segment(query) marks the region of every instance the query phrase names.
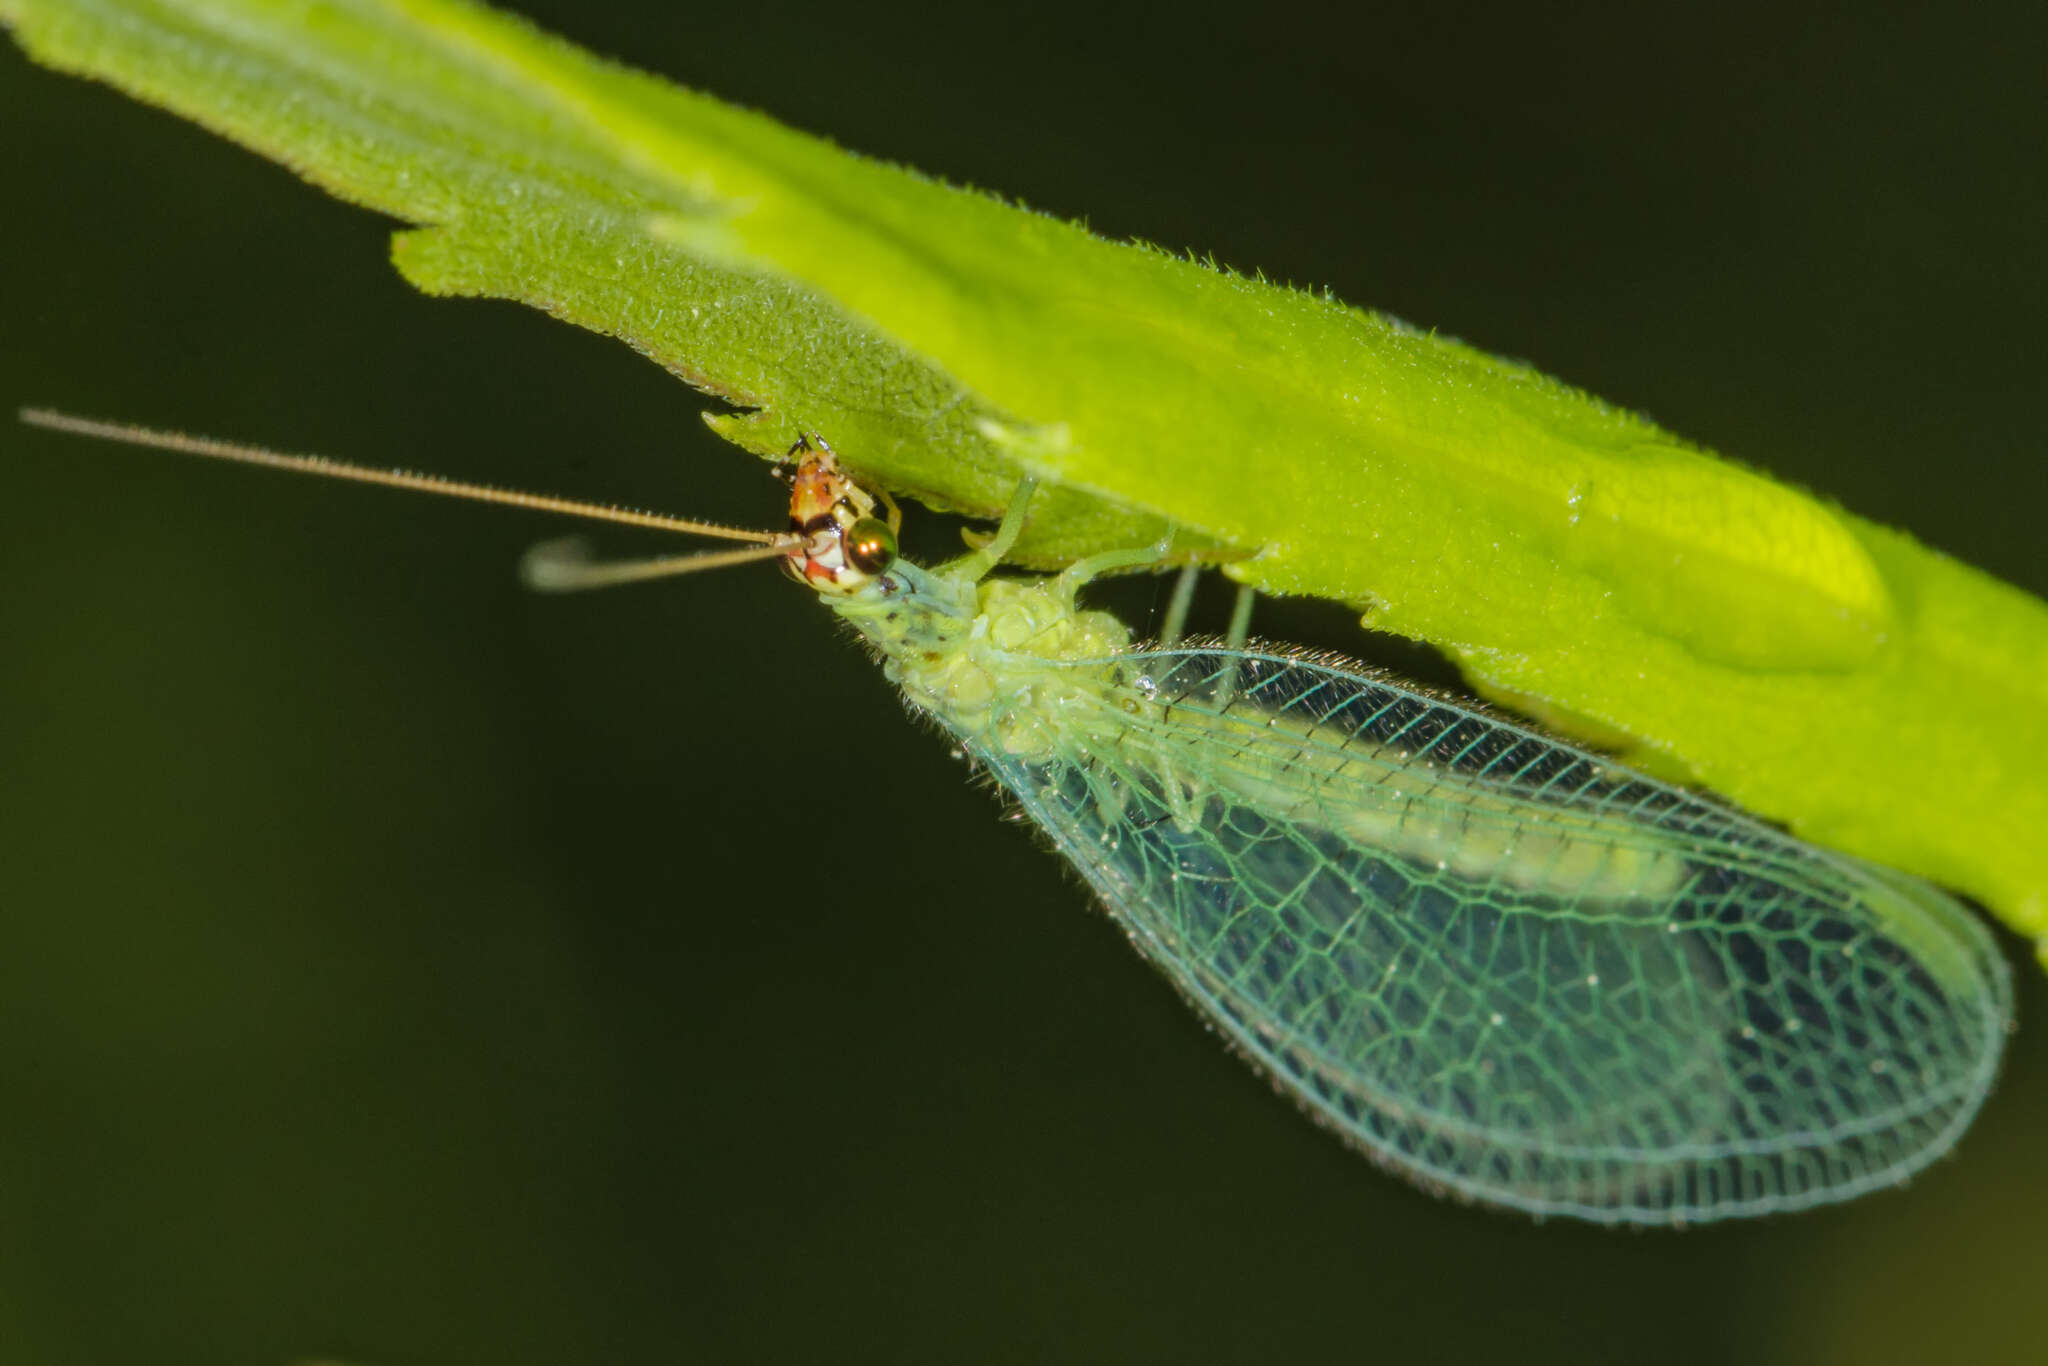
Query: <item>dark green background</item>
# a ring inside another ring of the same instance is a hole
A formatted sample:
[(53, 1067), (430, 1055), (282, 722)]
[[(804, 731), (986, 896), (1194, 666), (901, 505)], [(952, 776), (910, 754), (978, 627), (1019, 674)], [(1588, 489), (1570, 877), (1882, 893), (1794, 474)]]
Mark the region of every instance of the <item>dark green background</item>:
[[(384, 1366), (721, 1360), (1439, 1362), (2018, 1360), (2040, 1350), (2048, 990), (2022, 967), (2022, 1027), (2002, 1086), (1956, 1156), (1912, 1185), (1835, 1211), (1683, 1235), (1619, 1235), (1438, 1204), (1342, 1150), (1220, 1049), (1025, 832), (1010, 826), (806, 597), (766, 569), (559, 601), (525, 595), (510, 566), (550, 525), (514, 514), (215, 468), (4, 429), (0, 473), (0, 1362), (268, 1364), (320, 1352)], [(557, 4), (525, 8), (578, 40), (870, 152), (1392, 311), (1550, 370), (2031, 588), (2048, 592), (2042, 554), (2043, 8), (1920, 21), (1788, 19), (1775, 3), (1668, 18), (1494, 16), (1412, 4), (1345, 18), (1035, 7), (1029, 19), (794, 5)], [(0, 397), (767, 525), (780, 515), (775, 485), (700, 429), (692, 394), (623, 348), (508, 305), (420, 299), (384, 265), (386, 225), (172, 119), (29, 66), (0, 54)], [(1365, 649), (1336, 614), (1278, 605), (1264, 633)]]

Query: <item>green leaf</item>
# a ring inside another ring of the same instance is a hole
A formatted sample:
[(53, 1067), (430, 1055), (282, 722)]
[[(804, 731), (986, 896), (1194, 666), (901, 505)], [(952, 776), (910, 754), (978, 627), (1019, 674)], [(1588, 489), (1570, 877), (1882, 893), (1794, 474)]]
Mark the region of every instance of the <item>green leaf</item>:
[(750, 450), (778, 452), (800, 427), (824, 431), (864, 476), (943, 507), (992, 514), (1027, 470), (1049, 485), (1022, 553), (1037, 565), (1153, 540), (1170, 520), (1189, 545), (1263, 591), (1329, 596), (1358, 606), (1374, 626), (1432, 641), (1457, 659), (1477, 687), (1566, 729), (1621, 745), (1658, 772), (1702, 783), (1813, 838), (1965, 889), (2031, 936), (2047, 932), (2048, 607), (2023, 593), (1531, 370), (1380, 316), (1133, 245), (842, 151), (761, 117), (604, 62), (493, 12), (445, 0), (361, 0), (310, 7), (243, 0), (0, 0), (0, 12), (39, 61), (111, 82), (272, 156), (337, 194), (416, 225), (396, 240), (398, 268), (428, 292), (513, 297), (629, 342), (695, 385), (752, 411), (716, 424)]

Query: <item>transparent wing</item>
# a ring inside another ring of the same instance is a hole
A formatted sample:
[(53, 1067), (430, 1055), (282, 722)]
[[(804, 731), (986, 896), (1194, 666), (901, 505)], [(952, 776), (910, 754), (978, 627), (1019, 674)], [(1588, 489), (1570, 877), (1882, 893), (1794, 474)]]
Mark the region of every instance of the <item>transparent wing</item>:
[(2008, 973), (1987, 933), (1963, 907), (1930, 885), (1802, 844), (1742, 815), (1498, 719), (1332, 665), (1266, 653), (1182, 648), (1051, 667), (1018, 706), (1061, 718), (1052, 757), (1023, 761), (983, 736), (961, 736), (1094, 886), (1142, 952), (1198, 1007), (1315, 1114), (1377, 1158), (1425, 1184), (1489, 1203), (1604, 1222), (1675, 1223), (1804, 1208), (1898, 1182), (1948, 1149), (1989, 1092), (2011, 1011)]

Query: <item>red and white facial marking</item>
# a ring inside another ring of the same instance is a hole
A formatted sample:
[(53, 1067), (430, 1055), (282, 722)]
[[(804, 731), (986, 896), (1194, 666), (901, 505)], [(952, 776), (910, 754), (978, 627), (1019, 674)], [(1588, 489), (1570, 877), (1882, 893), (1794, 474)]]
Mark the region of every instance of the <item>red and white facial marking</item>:
[(785, 554), (784, 564), (792, 576), (822, 592), (850, 593), (869, 583), (895, 556), (893, 528), (876, 517), (877, 500), (842, 470), (832, 449), (820, 437), (804, 436), (789, 452), (796, 465), (791, 478), (789, 529), (795, 540)]

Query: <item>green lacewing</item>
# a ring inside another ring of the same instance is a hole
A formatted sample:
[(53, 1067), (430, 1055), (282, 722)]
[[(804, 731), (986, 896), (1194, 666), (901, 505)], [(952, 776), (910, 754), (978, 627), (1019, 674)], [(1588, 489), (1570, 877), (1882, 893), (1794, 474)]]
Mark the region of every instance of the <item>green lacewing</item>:
[(1165, 546), (1096, 557), (1049, 577), (993, 574), (1029, 514), (1028, 480), (991, 540), (953, 563), (927, 570), (897, 554), (898, 509), (852, 480), (820, 439), (791, 451), (789, 530), (757, 533), (31, 411), (25, 420), (86, 435), (560, 513), (752, 542), (735, 550), (604, 565), (551, 545), (528, 557), (528, 582), (545, 589), (587, 588), (775, 557), (857, 631), (915, 711), (930, 716), (993, 777), (1087, 881), (1136, 947), (1245, 1058), (1342, 1139), (1422, 1186), (1478, 1203), (1610, 1224), (1676, 1225), (1808, 1208), (1900, 1183), (1950, 1149), (1992, 1087), (2012, 1011), (2010, 976), (1990, 934), (1958, 901), (1924, 881), (1813, 846), (1721, 805), (1474, 706), (1419, 690), (1348, 661), (1244, 640), (1137, 646), (1120, 620), (1076, 601), (1091, 577), (1164, 559)]

